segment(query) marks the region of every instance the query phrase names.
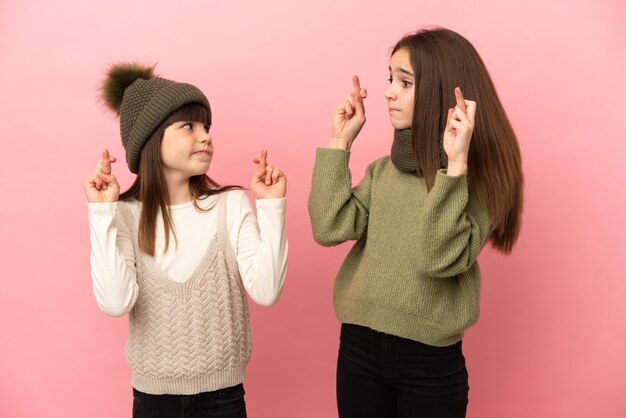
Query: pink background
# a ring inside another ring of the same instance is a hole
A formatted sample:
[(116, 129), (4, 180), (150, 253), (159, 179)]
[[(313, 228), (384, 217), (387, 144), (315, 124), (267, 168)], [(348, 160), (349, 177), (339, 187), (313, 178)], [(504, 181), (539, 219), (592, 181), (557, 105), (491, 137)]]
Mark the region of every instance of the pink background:
[[(195, 1), (162, 2), (150, 0), (96, 2), (71, 0), (40, 2), (25, 0), (0, 3), (0, 113), (3, 150), (0, 154), (2, 285), (0, 292), (0, 417), (106, 417), (131, 416), (130, 372), (123, 355), (127, 320), (109, 318), (98, 310), (91, 290), (88, 231), (82, 181), (92, 171), (103, 146), (122, 157), (117, 122), (96, 103), (96, 90), (107, 64), (124, 60), (158, 62), (158, 71), (167, 78), (194, 83), (206, 93), (213, 107), (216, 154), (210, 174), (220, 182), (246, 184), (254, 169), (251, 159), (263, 147), (268, 147), (270, 160), (288, 174), (289, 271), (283, 296), (274, 308), (251, 308), (255, 346), (246, 386), (250, 417), (335, 417), (334, 379), (339, 327), (331, 303), (334, 276), (350, 244), (328, 249), (317, 246), (312, 239), (306, 208), (315, 147), (327, 145), (332, 111), (350, 89), (352, 73), (359, 74), (370, 95), (366, 102), (368, 121), (355, 146), (351, 165), (357, 182), (368, 162), (389, 151), (391, 134), (384, 98), (389, 48), (405, 33), (428, 24), (440, 24), (462, 33), (477, 47), (491, 72), (521, 143), (527, 187), (523, 232), (515, 253), (508, 258), (485, 249), (480, 259), (484, 275), (481, 321), (467, 333), (464, 344), (470, 375), (469, 417), (626, 417), (626, 309), (625, 228), (626, 200), (624, 194), (626, 65), (626, 5), (620, 0), (495, 2), (486, 0), (434, 2), (420, 0), (387, 2), (345, 1), (273, 1), (271, 8), (259, 2)], [(133, 179), (122, 162), (115, 167), (123, 188)]]

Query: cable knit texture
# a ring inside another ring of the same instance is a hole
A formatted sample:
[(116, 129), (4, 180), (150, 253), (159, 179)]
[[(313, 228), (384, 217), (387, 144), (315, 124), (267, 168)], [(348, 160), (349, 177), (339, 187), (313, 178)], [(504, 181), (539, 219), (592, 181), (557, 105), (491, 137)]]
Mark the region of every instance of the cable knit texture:
[[(244, 380), (246, 366), (251, 356), (252, 342), (249, 321), (249, 308), (238, 270), (236, 257), (229, 242), (226, 220), (226, 194), (221, 194), (218, 201), (219, 223), (216, 235), (210, 244), (202, 260), (189, 279), (183, 283), (174, 282), (157, 266), (152, 257), (140, 252), (135, 238), (137, 273), (137, 281), (140, 289), (138, 298), (129, 316), (129, 337), (126, 349), (126, 356), (132, 368), (132, 386), (141, 391), (150, 394), (192, 394), (220, 389), (238, 384)], [(125, 205), (120, 205), (122, 217), (133, 236), (137, 237), (138, 221)]]
[(492, 229), (487, 212), (474, 194), (468, 191), (467, 175), (449, 176), (442, 170), (437, 173), (433, 189), (428, 193), (423, 178), (400, 170), (392, 163), (390, 157), (384, 157), (370, 164), (361, 183), (353, 188), (348, 162), (350, 154), (346, 151), (320, 148), (317, 153), (309, 202), (309, 212), (316, 241), (323, 245), (336, 245), (348, 240), (357, 240), (337, 274), (334, 292), (334, 306), (340, 322), (365, 326), (383, 332), (435, 346), (446, 346), (458, 342), (466, 329), (476, 322), (479, 316), (480, 276), (477, 257), (488, 239)]

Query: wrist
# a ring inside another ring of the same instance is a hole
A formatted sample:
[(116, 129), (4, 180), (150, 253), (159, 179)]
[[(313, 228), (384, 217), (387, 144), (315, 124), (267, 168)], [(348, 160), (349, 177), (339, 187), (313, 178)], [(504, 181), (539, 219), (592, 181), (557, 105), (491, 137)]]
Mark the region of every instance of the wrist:
[(450, 176), (455, 176), (462, 175), (467, 173), (467, 164), (465, 163), (449, 162), (447, 167), (446, 174)]
[(350, 147), (350, 143), (347, 140), (339, 138), (331, 138), (329, 148), (334, 149), (339, 149), (347, 151), (349, 151)]
[(280, 193), (276, 194), (265, 194), (263, 195), (255, 196), (255, 200), (259, 201), (263, 200), (274, 199), (284, 199), (286, 196), (286, 194), (282, 193), (283, 194)]

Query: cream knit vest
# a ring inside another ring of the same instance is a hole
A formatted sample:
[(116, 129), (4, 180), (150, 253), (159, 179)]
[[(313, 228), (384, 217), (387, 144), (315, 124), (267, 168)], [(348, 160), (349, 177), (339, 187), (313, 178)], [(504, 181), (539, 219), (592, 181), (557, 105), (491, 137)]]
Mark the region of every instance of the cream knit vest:
[(153, 394), (192, 394), (220, 389), (243, 382), (252, 347), (247, 300), (239, 273), (236, 256), (230, 244), (226, 220), (226, 193), (220, 193), (218, 201), (218, 226), (216, 236), (212, 239), (202, 260), (187, 281), (180, 283), (173, 281), (157, 266), (153, 258), (140, 251), (138, 244), (138, 221), (125, 204), (117, 204), (123, 219), (134, 239), (139, 296), (129, 316), (129, 335), (126, 351), (126, 357), (132, 368), (132, 386), (142, 392)]

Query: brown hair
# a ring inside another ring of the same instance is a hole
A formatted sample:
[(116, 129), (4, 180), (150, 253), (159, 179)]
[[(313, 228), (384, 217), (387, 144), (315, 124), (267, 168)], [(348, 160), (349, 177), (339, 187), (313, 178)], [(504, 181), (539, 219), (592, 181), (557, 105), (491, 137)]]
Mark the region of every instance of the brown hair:
[(523, 180), (520, 150), (516, 136), (500, 101), (490, 76), (482, 60), (470, 42), (455, 32), (442, 28), (431, 28), (406, 35), (393, 47), (392, 54), (401, 49), (408, 51), (416, 79), (412, 128), (412, 139), (417, 167), (422, 170), (429, 191), (433, 187), (436, 173), (440, 166), (440, 145), (446, 122), (447, 110), (455, 105), (454, 87), (460, 87), (465, 97), (476, 102), (478, 107), (468, 157), (468, 178), (469, 186), (487, 210), (494, 229), (490, 239), (492, 246), (503, 253), (510, 253), (519, 235), (523, 202)]
[[(165, 240), (165, 252), (169, 248), (170, 231), (176, 241), (176, 235), (169, 210), (169, 194), (161, 163), (160, 149), (165, 130), (171, 124), (179, 121), (194, 122), (200, 122), (211, 127), (211, 115), (205, 107), (197, 103), (190, 103), (176, 110), (165, 119), (154, 132), (141, 150), (138, 174), (133, 184), (125, 192), (120, 195), (120, 200), (125, 201), (134, 199), (142, 202), (138, 236), (139, 246), (142, 251), (154, 257), (155, 249), (156, 221), (159, 210), (163, 217)], [(194, 207), (201, 211), (196, 200), (201, 199), (220, 192), (239, 187), (240, 186), (221, 186), (207, 175), (203, 174), (189, 178), (189, 187)]]

